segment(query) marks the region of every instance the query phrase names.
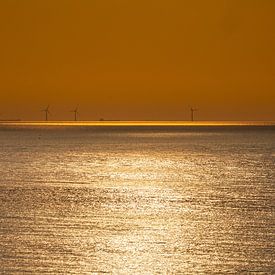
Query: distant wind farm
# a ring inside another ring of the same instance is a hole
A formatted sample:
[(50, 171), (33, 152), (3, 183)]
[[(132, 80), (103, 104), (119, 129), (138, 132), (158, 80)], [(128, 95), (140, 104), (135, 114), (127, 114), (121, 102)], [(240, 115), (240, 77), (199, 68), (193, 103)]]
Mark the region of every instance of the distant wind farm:
[[(43, 120), (46, 122), (51, 121), (57, 121), (54, 116), (54, 115), (51, 110), (50, 112), (51, 106), (48, 104), (45, 108), (41, 110), (42, 114), (43, 112), (44, 114)], [(75, 121), (75, 122), (79, 121), (79, 106), (78, 106), (74, 109), (68, 112), (74, 115), (69, 119), (69, 115), (68, 117), (68, 121)], [(195, 113), (199, 110), (198, 109), (193, 107), (189, 107), (190, 109), (190, 121), (192, 122), (197, 121), (199, 120), (195, 117)], [(9, 119), (5, 118), (3, 114), (0, 114), (0, 121), (17, 121), (24, 120), (20, 118), (16, 119)], [(120, 119), (111, 119), (113, 118), (107, 119), (102, 117), (97, 120), (102, 121), (120, 121)], [(143, 121), (153, 121), (149, 119), (145, 120)], [(189, 121), (183, 119), (180, 121)], [(158, 121), (162, 121), (164, 120), (160, 120)]]

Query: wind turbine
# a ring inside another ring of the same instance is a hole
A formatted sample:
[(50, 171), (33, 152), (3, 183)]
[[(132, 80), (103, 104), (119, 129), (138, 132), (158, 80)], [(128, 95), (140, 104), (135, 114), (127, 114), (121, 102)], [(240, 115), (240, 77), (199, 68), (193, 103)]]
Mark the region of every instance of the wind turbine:
[(191, 115), (191, 121), (194, 121), (194, 113), (199, 110), (192, 107), (190, 107)]
[(74, 120), (77, 121), (77, 116), (79, 113), (78, 111), (78, 107), (75, 107), (77, 108), (71, 111), (72, 112), (74, 113)]
[(50, 106), (49, 105), (43, 110), (41, 111), (44, 112), (45, 112), (45, 121), (48, 121), (48, 117), (50, 113), (49, 108)]

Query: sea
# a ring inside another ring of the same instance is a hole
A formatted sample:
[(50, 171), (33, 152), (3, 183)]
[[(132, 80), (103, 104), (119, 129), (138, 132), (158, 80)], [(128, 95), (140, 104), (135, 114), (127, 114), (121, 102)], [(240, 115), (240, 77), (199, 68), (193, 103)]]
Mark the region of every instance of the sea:
[(62, 124), (0, 123), (0, 274), (274, 274), (275, 240), (275, 125), (270, 125), (120, 125), (115, 123), (106, 125)]

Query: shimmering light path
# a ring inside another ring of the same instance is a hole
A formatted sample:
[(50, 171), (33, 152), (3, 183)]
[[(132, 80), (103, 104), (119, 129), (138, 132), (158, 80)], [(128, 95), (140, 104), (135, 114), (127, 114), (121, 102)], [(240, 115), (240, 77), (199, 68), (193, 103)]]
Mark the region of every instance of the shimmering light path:
[(201, 274), (271, 274), (274, 270), (274, 255), (275, 133), (274, 127), (164, 127), (66, 127), (44, 127), (42, 123), (40, 127), (26, 126), (0, 126), (0, 273), (7, 274)]

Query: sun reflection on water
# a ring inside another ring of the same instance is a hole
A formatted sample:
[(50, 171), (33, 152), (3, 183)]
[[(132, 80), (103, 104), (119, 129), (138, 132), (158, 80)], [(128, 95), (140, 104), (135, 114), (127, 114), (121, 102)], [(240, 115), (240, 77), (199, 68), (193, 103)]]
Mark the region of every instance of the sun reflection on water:
[(72, 128), (47, 130), (43, 129), (2, 131), (0, 137), (0, 191), (0, 232), (0, 239), (3, 250), (1, 268), (8, 273), (28, 273), (79, 274), (108, 273), (131, 274), (211, 274), (213, 270), (219, 274), (255, 271), (268, 274), (273, 267), (273, 237), (274, 153), (274, 131), (241, 131), (232, 129), (228, 131), (173, 131), (169, 130), (161, 131), (101, 131), (94, 129)]

